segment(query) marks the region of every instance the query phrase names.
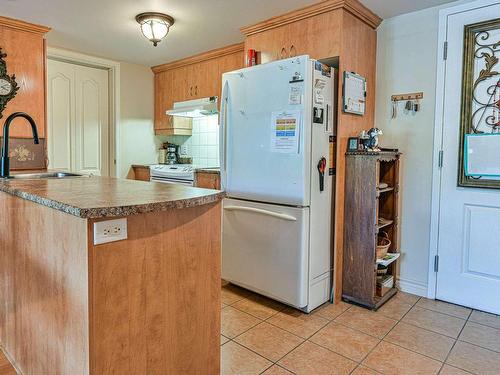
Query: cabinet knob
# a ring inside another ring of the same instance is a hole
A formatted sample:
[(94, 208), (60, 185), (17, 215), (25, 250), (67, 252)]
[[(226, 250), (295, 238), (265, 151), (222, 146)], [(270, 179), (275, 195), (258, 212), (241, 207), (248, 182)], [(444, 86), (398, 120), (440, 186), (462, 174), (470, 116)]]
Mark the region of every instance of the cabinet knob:
[(295, 46), (293, 44), (290, 46), (290, 50), (289, 57), (293, 57), (297, 56), (297, 52)]
[(195, 95), (198, 95), (198, 87), (196, 84), (195, 89)]
[(193, 96), (193, 88), (191, 85), (190, 90), (190, 96)]

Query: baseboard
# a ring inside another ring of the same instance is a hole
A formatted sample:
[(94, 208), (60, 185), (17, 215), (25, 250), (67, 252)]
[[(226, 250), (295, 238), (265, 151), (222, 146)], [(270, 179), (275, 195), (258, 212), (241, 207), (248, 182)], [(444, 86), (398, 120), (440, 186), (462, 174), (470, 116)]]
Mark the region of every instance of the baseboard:
[(427, 297), (428, 290), (427, 285), (426, 283), (423, 283), (411, 280), (407, 280), (398, 278), (397, 281), (397, 285), (398, 287), (401, 291), (420, 296), (425, 297)]

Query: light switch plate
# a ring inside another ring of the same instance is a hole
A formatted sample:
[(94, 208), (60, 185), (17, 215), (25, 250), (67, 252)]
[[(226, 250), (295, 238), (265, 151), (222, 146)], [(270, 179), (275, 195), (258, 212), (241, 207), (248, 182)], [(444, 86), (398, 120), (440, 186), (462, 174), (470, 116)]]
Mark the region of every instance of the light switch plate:
[(118, 219), (102, 221), (94, 223), (94, 245), (118, 241), (127, 239), (127, 221), (126, 217), (121, 219)]

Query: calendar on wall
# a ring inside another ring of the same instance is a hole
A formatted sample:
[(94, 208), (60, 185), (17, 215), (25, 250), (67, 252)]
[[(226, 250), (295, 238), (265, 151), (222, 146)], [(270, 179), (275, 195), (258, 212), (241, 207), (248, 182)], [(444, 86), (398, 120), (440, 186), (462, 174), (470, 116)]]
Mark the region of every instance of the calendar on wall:
[(351, 113), (359, 115), (364, 115), (366, 108), (366, 79), (363, 77), (353, 72), (344, 72), (343, 89), (343, 111), (346, 113)]

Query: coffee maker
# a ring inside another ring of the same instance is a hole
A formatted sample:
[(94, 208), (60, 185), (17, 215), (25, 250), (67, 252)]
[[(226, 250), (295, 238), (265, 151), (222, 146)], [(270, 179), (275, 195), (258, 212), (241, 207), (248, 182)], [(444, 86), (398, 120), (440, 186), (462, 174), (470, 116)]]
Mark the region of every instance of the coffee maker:
[(178, 162), (178, 152), (179, 146), (178, 146), (174, 144), (168, 143), (166, 149), (167, 150), (166, 155), (166, 164), (170, 165), (179, 163)]
[(172, 165), (173, 164), (177, 164), (179, 159), (179, 153), (178, 155), (179, 146), (168, 142), (163, 144), (159, 151), (159, 163), (162, 164)]

